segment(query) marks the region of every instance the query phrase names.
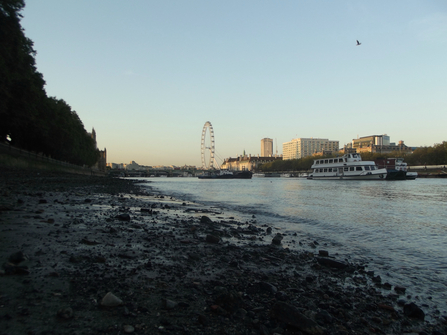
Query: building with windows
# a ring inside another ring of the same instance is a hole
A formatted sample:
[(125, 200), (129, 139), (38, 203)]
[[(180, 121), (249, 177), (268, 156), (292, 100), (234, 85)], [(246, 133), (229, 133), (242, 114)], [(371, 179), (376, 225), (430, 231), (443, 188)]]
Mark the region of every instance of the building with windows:
[(221, 169), (226, 169), (234, 171), (245, 171), (243, 170), (252, 171), (256, 171), (259, 166), (263, 164), (269, 163), (278, 160), (282, 160), (282, 157), (264, 157), (247, 155), (243, 154), (236, 158), (229, 158), (225, 159), (225, 160), (221, 166)]
[(273, 139), (267, 138), (265, 138), (261, 140), (261, 157), (272, 157), (273, 155)]
[(283, 160), (298, 159), (313, 155), (320, 152), (331, 153), (339, 151), (339, 141), (335, 141), (326, 139), (316, 138), (297, 138), (289, 142), (283, 143)]
[(352, 144), (351, 147), (358, 153), (366, 152), (379, 153), (390, 153), (395, 151), (406, 152), (412, 152), (412, 148), (406, 146), (403, 141), (399, 141), (397, 145), (390, 141), (390, 136), (385, 134), (383, 135), (374, 135), (357, 138), (352, 140)]

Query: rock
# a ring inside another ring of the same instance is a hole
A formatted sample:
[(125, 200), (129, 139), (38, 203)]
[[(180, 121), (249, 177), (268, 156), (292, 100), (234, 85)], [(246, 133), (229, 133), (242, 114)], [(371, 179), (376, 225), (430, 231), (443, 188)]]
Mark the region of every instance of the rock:
[(110, 292), (108, 292), (103, 298), (101, 302), (101, 306), (106, 307), (115, 307), (119, 306), (123, 304), (123, 301)]
[(276, 245), (280, 245), (283, 238), (283, 236), (279, 233), (277, 233), (272, 240), (272, 244)]
[(27, 258), (23, 251), (19, 251), (11, 255), (10, 256), (8, 259), (9, 262), (17, 265), (23, 261), (27, 260)]
[(329, 252), (325, 250), (319, 250), (319, 256), (325, 257), (329, 257)]
[(200, 219), (200, 223), (212, 223), (212, 221), (209, 217), (205, 216), (202, 216)]
[(425, 319), (425, 314), (422, 309), (419, 308), (416, 304), (412, 303), (404, 305), (404, 306), (403, 310), (405, 315), (409, 317), (418, 319), (423, 320)]
[(349, 266), (345, 263), (331, 259), (327, 258), (317, 258), (318, 263), (322, 265), (334, 268), (340, 269), (344, 269)]
[(73, 309), (70, 307), (65, 307), (67, 308), (63, 308), (57, 311), (57, 316), (62, 319), (66, 319), (67, 320), (73, 318)]
[(123, 213), (118, 215), (115, 217), (121, 221), (131, 221), (131, 216), (127, 213)]
[(316, 316), (317, 320), (321, 321), (321, 322), (329, 324), (332, 323), (333, 318), (332, 317), (326, 310), (321, 310), (317, 312)]
[(133, 326), (129, 325), (124, 325), (123, 328), (124, 333), (132, 333), (136, 330), (135, 329)]
[(280, 321), (297, 328), (301, 331), (308, 334), (317, 335), (322, 335), (325, 333), (325, 329), (321, 327), (314, 321), (308, 318), (304, 315), (295, 307), (287, 303), (283, 302), (278, 302), (271, 308), (272, 316)]
[(206, 242), (211, 243), (218, 244), (220, 240), (220, 238), (216, 236), (208, 234), (206, 237)]
[(392, 286), (390, 283), (387, 282), (382, 285), (383, 289), (387, 290), (391, 290)]
[(399, 294), (405, 294), (406, 290), (406, 288), (404, 287), (399, 286), (395, 286), (394, 289), (394, 291), (398, 293)]
[(87, 238), (83, 238), (80, 242), (81, 244), (90, 245), (95, 245), (100, 244), (99, 242), (95, 241), (93, 241)]
[(277, 288), (273, 284), (266, 282), (260, 282), (259, 285), (260, 285), (260, 289), (264, 291), (271, 292), (269, 293), (275, 294), (277, 292)]
[(172, 300), (168, 299), (164, 299), (163, 302), (163, 308), (167, 309), (168, 310), (174, 309), (174, 308), (178, 306), (178, 303)]
[(270, 227), (269, 226), (266, 230), (266, 234), (269, 234), (269, 236), (272, 232), (272, 228)]

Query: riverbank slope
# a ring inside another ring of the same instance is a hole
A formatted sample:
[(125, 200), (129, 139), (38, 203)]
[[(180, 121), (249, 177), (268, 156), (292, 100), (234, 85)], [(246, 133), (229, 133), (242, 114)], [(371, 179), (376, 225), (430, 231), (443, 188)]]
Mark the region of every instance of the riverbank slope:
[(365, 271), (363, 267), (333, 258), (315, 244), (314, 251), (293, 252), (281, 244), (282, 235), (270, 227), (257, 227), (255, 218), (245, 221), (200, 205), (166, 197), (147, 189), (140, 188), (138, 181), (122, 179), (11, 169), (4, 169), (0, 176), (0, 313), (0, 334), (333, 334), (395, 334), (410, 333), (443, 334), (447, 332), (445, 317), (436, 311), (424, 310), (424, 303), (407, 296), (403, 287), (389, 285), (389, 293), (383, 294), (384, 283), (372, 272)]

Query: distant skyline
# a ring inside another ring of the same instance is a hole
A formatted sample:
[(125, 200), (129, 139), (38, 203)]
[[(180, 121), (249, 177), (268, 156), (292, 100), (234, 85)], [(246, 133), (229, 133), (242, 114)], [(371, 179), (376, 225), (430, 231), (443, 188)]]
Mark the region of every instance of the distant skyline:
[(127, 3), (120, 1), (54, 0), (28, 1), (22, 13), (25, 35), (35, 43), (37, 69), (45, 77), (47, 94), (65, 100), (78, 114), (88, 132), (95, 127), (99, 149), (107, 148), (107, 161), (117, 163), (136, 162), (141, 165), (201, 165), (200, 146), (202, 128), (207, 120), (214, 126), (217, 160), (246, 153), (256, 155), (261, 153), (260, 140), (267, 137), (274, 140), (274, 152), (282, 153), (282, 144), (296, 138), (323, 138), (340, 141), (340, 147), (358, 137), (387, 134), (393, 143), (402, 140), (409, 146), (431, 146), (446, 140), (447, 108), (447, 68), (445, 58), (447, 54), (447, 1), (409, 0), (362, 2), (352, 0), (328, 2), (286, 0), (279, 2), (258, 0), (236, 1), (165, 1), (137, 0)]

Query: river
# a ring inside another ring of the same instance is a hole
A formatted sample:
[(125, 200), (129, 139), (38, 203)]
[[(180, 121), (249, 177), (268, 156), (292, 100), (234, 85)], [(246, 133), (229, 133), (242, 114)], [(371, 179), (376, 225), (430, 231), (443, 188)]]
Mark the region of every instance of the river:
[(383, 282), (406, 287), (412, 300), (419, 300), (445, 315), (447, 308), (447, 179), (418, 179), (410, 181), (318, 181), (299, 178), (254, 178), (250, 180), (200, 180), (196, 178), (146, 178), (152, 187), (163, 194), (209, 206), (214, 206), (226, 211), (239, 213), (242, 219), (256, 216), (256, 224), (262, 227), (270, 226), (287, 235), (283, 242), (288, 242), (287, 247), (299, 249), (307, 248), (310, 241), (317, 241), (319, 249), (327, 250), (339, 259), (365, 264), (368, 268), (381, 276)]

